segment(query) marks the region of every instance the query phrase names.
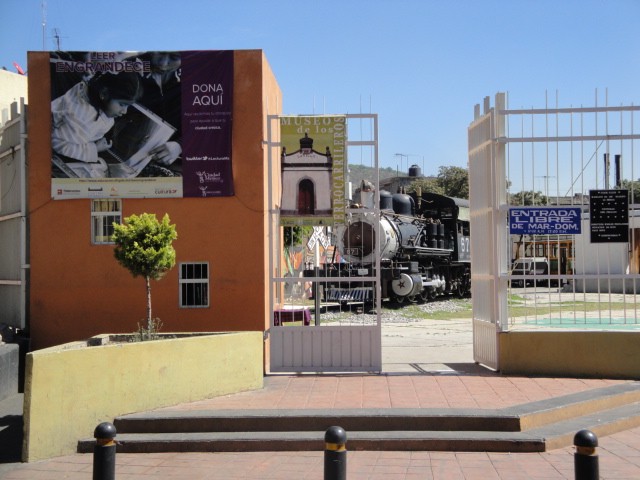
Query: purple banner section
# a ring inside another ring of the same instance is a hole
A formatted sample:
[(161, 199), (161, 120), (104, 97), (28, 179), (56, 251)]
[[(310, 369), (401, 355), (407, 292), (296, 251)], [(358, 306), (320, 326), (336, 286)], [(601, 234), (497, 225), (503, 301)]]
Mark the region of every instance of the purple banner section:
[(183, 197), (204, 197), (229, 196), (234, 195), (232, 169), (232, 116), (233, 94), (233, 51), (183, 51), (182, 56), (182, 119)]

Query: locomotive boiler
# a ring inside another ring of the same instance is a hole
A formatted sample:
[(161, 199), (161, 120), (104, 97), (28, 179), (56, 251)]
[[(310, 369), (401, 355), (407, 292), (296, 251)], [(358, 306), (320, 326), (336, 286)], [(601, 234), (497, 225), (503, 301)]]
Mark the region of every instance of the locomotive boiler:
[(319, 276), (323, 278), (320, 284), (324, 302), (374, 302), (373, 282), (358, 281), (360, 277), (376, 277), (376, 253), (380, 260), (380, 283), (382, 299), (398, 302), (425, 302), (443, 295), (455, 295), (462, 297), (470, 295), (470, 237), (468, 200), (452, 198), (428, 192), (402, 193), (392, 194), (382, 191), (380, 195), (380, 215), (378, 221), (372, 208), (352, 208), (345, 225), (338, 226), (333, 233), (334, 241), (339, 257), (329, 261), (316, 270), (305, 270), (305, 276)]

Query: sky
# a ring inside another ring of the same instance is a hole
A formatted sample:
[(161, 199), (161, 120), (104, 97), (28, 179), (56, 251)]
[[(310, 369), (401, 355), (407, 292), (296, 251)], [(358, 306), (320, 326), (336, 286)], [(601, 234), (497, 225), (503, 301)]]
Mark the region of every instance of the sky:
[(437, 174), (439, 166), (467, 167), (467, 129), (473, 118), (474, 106), (489, 96), (493, 105), (496, 92), (507, 92), (510, 108), (543, 108), (547, 102), (560, 107), (602, 105), (627, 105), (640, 103), (640, 0), (307, 0), (105, 0), (0, 0), (0, 66), (15, 72), (14, 61), (27, 71), (27, 51), (51, 50), (104, 51), (262, 49), (282, 90), (284, 114), (318, 114), (377, 113), (379, 124), (379, 166), (404, 170), (416, 163), (426, 175)]

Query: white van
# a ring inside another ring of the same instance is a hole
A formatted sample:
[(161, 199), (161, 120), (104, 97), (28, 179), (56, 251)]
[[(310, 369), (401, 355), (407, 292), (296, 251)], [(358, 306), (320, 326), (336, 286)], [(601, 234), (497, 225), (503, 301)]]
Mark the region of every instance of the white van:
[(523, 257), (516, 260), (513, 265), (511, 272), (511, 275), (522, 275), (530, 277), (525, 279), (511, 279), (511, 286), (516, 287), (523, 287), (526, 285), (549, 285), (549, 279), (539, 279), (534, 278), (538, 275), (549, 275), (549, 260), (545, 257)]

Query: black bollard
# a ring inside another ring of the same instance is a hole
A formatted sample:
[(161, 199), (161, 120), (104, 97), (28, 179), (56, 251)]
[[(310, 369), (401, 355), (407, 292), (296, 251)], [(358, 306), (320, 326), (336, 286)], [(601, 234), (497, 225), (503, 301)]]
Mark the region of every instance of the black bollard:
[(116, 441), (115, 443), (116, 431), (114, 425), (108, 422), (102, 422), (94, 429), (94, 438), (96, 438), (96, 444), (94, 447), (93, 476), (93, 480), (115, 480), (116, 450)]
[(325, 433), (324, 473), (324, 480), (346, 480), (347, 476), (347, 466), (346, 433), (342, 427), (336, 426), (332, 426), (327, 429)]
[(595, 434), (589, 430), (584, 429), (577, 432), (574, 437), (574, 443), (576, 450), (574, 457), (575, 476), (575, 480), (599, 480), (599, 465), (598, 456), (596, 453), (596, 448), (598, 444), (597, 438)]

